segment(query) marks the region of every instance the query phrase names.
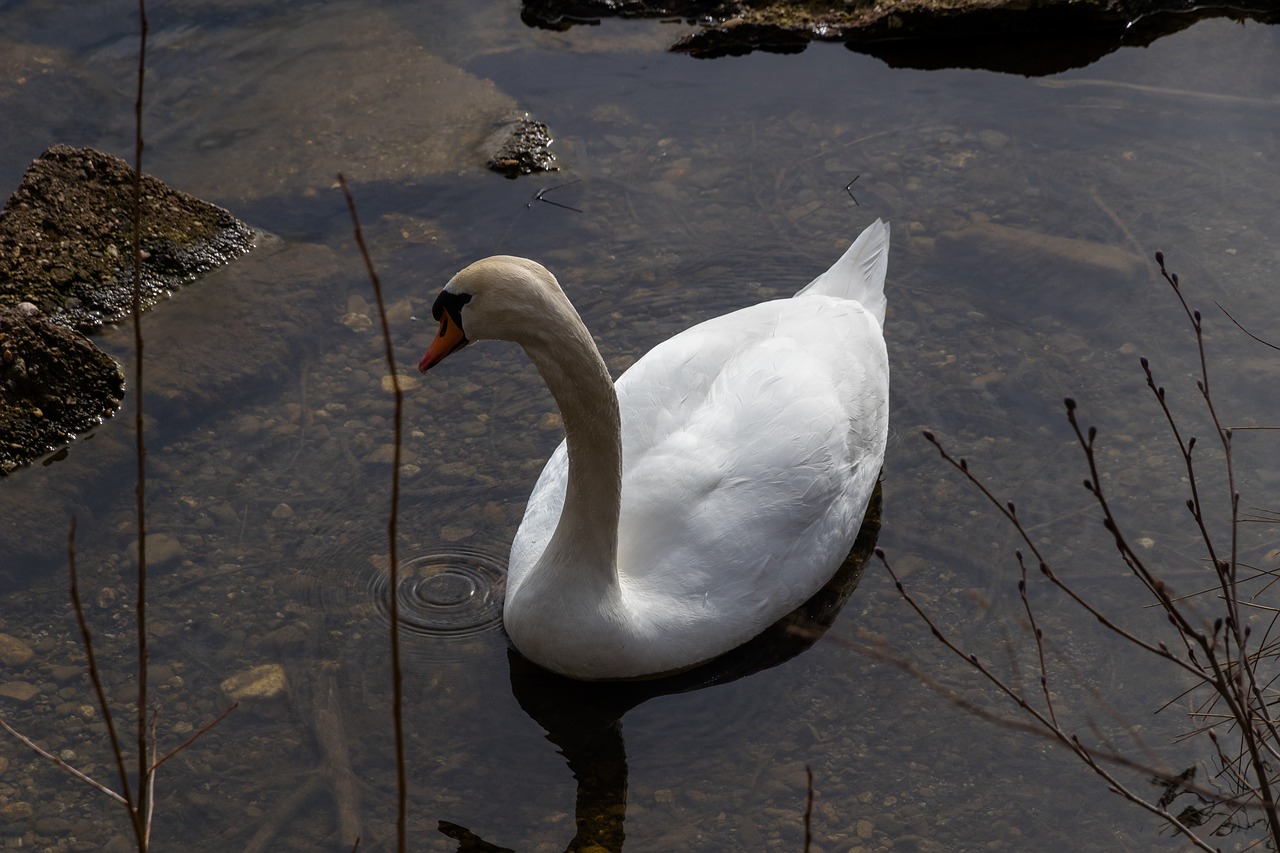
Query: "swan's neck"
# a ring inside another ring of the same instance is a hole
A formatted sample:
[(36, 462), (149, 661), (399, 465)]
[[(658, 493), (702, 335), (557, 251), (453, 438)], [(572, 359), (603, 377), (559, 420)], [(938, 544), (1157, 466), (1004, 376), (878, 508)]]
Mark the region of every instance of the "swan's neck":
[(616, 564), (622, 476), (621, 425), (616, 391), (603, 360), (590, 335), (572, 308), (568, 308), (553, 338), (523, 343), (524, 349), (541, 374), (560, 410), (567, 438), (568, 480), (563, 510), (556, 529), (534, 572), (553, 584), (559, 576), (572, 575), (574, 587), (589, 595), (601, 595), (618, 587)]

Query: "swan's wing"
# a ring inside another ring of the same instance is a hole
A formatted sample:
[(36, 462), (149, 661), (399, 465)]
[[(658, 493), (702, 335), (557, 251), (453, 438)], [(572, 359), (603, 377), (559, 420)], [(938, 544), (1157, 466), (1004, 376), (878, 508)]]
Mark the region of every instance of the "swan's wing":
[(618, 563), (626, 578), (650, 595), (639, 597), (667, 609), (687, 608), (690, 623), (706, 618), (697, 610), (720, 610), (712, 621), (739, 624), (744, 640), (816, 593), (850, 549), (881, 465), (887, 424), (887, 374), (882, 343), (855, 357), (831, 347), (814, 347), (803, 331), (830, 333), (832, 325), (853, 327), (874, 322), (869, 315), (854, 313), (841, 318), (785, 324), (778, 335), (740, 349), (724, 364), (701, 403), (664, 411), (649, 422), (681, 421), (677, 429), (655, 436), (655, 442), (625, 467)]

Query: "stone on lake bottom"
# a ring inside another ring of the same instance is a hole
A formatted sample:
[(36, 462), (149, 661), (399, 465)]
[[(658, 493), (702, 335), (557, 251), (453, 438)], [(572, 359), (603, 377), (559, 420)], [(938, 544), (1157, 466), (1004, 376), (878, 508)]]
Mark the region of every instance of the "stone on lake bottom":
[(13, 699), (21, 703), (28, 703), (40, 693), (39, 688), (31, 683), (22, 681), (14, 681), (10, 682), (0, 683), (0, 697)]
[(8, 634), (0, 633), (0, 662), (7, 666), (22, 666), (28, 663), (34, 655), (33, 649), (24, 642)]
[(287, 684), (283, 667), (278, 664), (263, 664), (237, 674), (228, 678), (221, 683), (221, 688), (231, 699), (238, 701), (274, 699), (282, 696), (285, 692)]

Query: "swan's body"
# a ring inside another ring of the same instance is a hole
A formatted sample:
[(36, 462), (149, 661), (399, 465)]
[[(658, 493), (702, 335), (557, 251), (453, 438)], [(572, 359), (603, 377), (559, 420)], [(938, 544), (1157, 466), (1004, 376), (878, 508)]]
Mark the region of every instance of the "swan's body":
[(471, 339), (498, 338), (520, 342), (558, 401), (567, 434), (535, 485), (511, 551), (503, 622), (517, 649), (538, 664), (568, 676), (592, 679), (650, 676), (696, 665), (740, 645), (810, 598), (832, 576), (852, 547), (883, 461), (888, 419), (888, 363), (882, 331), (889, 228), (877, 220), (831, 269), (791, 298), (765, 302), (706, 321), (661, 343), (613, 382), (588, 332), (551, 274), (530, 260), (493, 257), (466, 267), (449, 282), (434, 308), (442, 330), (420, 365), (424, 371)]

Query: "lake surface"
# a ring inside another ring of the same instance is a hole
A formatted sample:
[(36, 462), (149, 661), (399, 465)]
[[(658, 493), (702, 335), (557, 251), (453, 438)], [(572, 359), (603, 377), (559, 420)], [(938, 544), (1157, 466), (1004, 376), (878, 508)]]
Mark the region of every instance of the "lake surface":
[[(283, 697), (247, 703), (159, 772), (156, 849), (351, 850), (388, 849), (395, 813), (384, 580), (392, 407), (371, 298), (334, 173), (348, 175), (391, 307), (392, 334), (408, 387), (400, 551), (408, 570), (405, 682), (412, 849), (563, 851), (584, 814), (594, 838), (630, 850), (801, 850), (808, 767), (814, 772), (813, 850), (1181, 850), (1155, 820), (1121, 801), (1059, 747), (969, 716), (896, 666), (854, 649), (882, 638), (887, 653), (1002, 714), (1015, 710), (937, 644), (873, 560), (825, 636), (789, 661), (718, 685), (653, 696), (590, 693), (531, 673), (512, 658), (483, 589), (500, 575), (528, 491), (561, 433), (551, 400), (515, 347), (474, 346), (420, 380), (413, 369), (432, 333), (429, 303), (454, 270), (485, 254), (526, 254), (559, 275), (616, 373), (653, 344), (699, 320), (801, 288), (877, 216), (892, 222), (887, 335), (894, 378), (879, 541), (918, 598), (969, 648), (1033, 694), (1038, 674), (1022, 622), (1011, 533), (918, 435), (929, 427), (1010, 499), (1063, 575), (1136, 628), (1158, 633), (1079, 484), (1087, 472), (1061, 408), (1069, 394), (1098, 428), (1105, 482), (1132, 532), (1181, 589), (1204, 587), (1197, 536), (1186, 518), (1184, 472), (1137, 362), (1148, 355), (1188, 431), (1206, 436), (1193, 332), (1150, 258), (1159, 248), (1205, 318), (1215, 402), (1236, 426), (1280, 423), (1280, 358), (1230, 326), (1215, 301), (1264, 338), (1279, 340), (1280, 188), (1280, 29), (1216, 20), (1053, 78), (896, 69), (830, 44), (795, 55), (700, 61), (664, 52), (683, 24), (619, 21), (557, 33), (525, 29), (513, 3), (152, 4), (144, 168), (308, 252), (315, 286), (229, 290), (291, 341), (285, 363), (193, 417), (151, 400), (150, 477), (152, 681), (162, 748), (175, 746), (228, 705), (222, 682), (260, 666), (277, 666), (289, 684)], [(132, 159), (136, 32), (132, 5), (4, 4), (0, 186), (15, 187), (27, 163), (54, 142), (94, 146)], [(31, 646), (33, 660), (0, 673), (39, 688), (30, 701), (0, 700), (0, 712), (29, 736), (107, 781), (116, 778), (92, 704), (66, 588), (66, 500), (24, 531), (50, 554), (2, 567), (0, 630)], [(123, 707), (132, 699), (132, 479), (101, 450), (130, 440), (129, 408), (55, 463), (30, 467), (0, 484), (29, 507), (71, 493), (78, 518), (77, 558), (109, 694)], [(1058, 712), (1091, 739), (1134, 733), (1179, 770), (1201, 755), (1164, 746), (1190, 724), (1179, 706), (1154, 714), (1184, 686), (1114, 642), (1051, 590), (1032, 589), (1050, 643)], [(128, 828), (115, 806), (7, 738), (0, 742), (0, 841), (43, 849), (120, 849)], [(503, 118), (524, 110), (551, 126), (562, 171), (510, 181), (485, 171), (477, 146)], [(1239, 432), (1236, 450), (1243, 505), (1274, 508), (1280, 455), (1269, 432)], [(1242, 543), (1247, 561), (1275, 565), (1268, 526), (1252, 525)], [(256, 355), (230, 347), (195, 371), (211, 377)], [(161, 330), (168, 310), (203, 299), (211, 277), (146, 317)], [(120, 328), (97, 339), (125, 360), (132, 335)], [(220, 313), (182, 333), (221, 341)], [(450, 629), (451, 607), (462, 599), (483, 606)]]

